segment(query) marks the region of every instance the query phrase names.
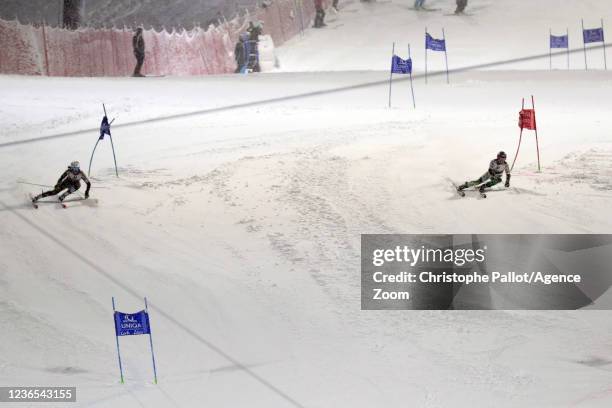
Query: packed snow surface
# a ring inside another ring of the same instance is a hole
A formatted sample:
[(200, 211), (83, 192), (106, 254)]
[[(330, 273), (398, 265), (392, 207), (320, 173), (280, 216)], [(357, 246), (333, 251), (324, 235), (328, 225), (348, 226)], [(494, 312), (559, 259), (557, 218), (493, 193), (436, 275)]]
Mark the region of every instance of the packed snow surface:
[[(392, 109), (387, 108), (388, 54), (361, 67), (356, 44), (341, 42), (339, 60), (354, 66), (343, 72), (279, 72), (267, 75), (130, 79), (0, 77), (0, 333), (0, 385), (76, 385), (78, 407), (564, 407), (609, 407), (612, 402), (612, 321), (609, 311), (437, 311), (371, 312), (360, 311), (360, 233), (609, 233), (612, 229), (612, 116), (612, 75), (601, 71), (471, 71), (453, 75), (449, 86), (441, 75), (414, 81), (417, 109), (413, 109), (408, 80), (395, 82)], [(111, 118), (120, 174), (116, 179), (108, 136), (99, 146), (92, 167), (92, 201), (72, 204), (67, 210), (52, 202), (33, 210), (26, 196), (54, 183), (70, 161), (79, 159), (86, 169), (97, 136), (103, 101)], [(499, 149), (513, 158), (518, 140), (517, 114), (523, 97), (536, 99), (542, 171), (537, 172), (534, 134), (524, 134), (510, 189), (496, 188), (485, 201), (471, 194), (460, 200), (450, 184), (479, 177)], [(120, 385), (112, 318), (111, 296), (123, 312), (141, 311), (144, 295), (148, 298), (160, 384), (153, 384), (148, 340), (144, 335), (120, 339), (126, 382)], [(402, 31), (382, 17), (372, 35), (359, 39), (367, 50), (383, 39), (377, 30)], [(357, 12), (340, 15), (349, 30), (351, 19), (366, 19), (366, 5), (353, 4)], [(306, 38), (281, 50), (281, 68), (289, 64), (293, 48), (306, 47)], [(304, 71), (325, 70), (324, 61), (304, 57)], [(542, 1), (560, 16), (567, 2)], [(535, 24), (547, 20), (537, 1)], [(602, 10), (604, 1), (575, 2)], [(501, 14), (516, 2), (498, 0)], [(379, 4), (401, 10), (409, 1)], [(484, 2), (484, 17), (493, 14), (493, 2)], [(478, 24), (477, 1), (471, 1), (474, 25)], [(507, 22), (521, 32), (513, 13)], [(406, 20), (415, 19), (411, 10), (402, 9)], [(307, 32), (314, 42), (324, 31)], [(350, 59), (342, 47), (354, 47)]]

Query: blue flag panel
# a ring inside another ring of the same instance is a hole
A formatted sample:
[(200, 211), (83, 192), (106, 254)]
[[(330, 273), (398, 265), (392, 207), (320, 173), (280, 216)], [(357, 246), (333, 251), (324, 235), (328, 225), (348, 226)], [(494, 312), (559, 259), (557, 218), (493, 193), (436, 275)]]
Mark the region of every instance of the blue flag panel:
[(558, 36), (551, 35), (550, 38), (550, 48), (569, 48), (569, 44), (568, 35)]
[(412, 74), (412, 61), (410, 58), (405, 60), (400, 57), (396, 55), (393, 55), (392, 60), (392, 73), (401, 74)]
[(595, 29), (584, 29), (583, 31), (583, 35), (584, 43), (603, 42), (604, 42), (604, 33), (603, 28), (597, 28)]
[(104, 116), (101, 123), (100, 128), (100, 133), (99, 140), (103, 140), (106, 134), (110, 136), (111, 135), (110, 130), (110, 124), (109, 124), (107, 116)]
[(116, 335), (119, 336), (150, 334), (149, 318), (146, 310), (141, 311), (136, 313), (130, 314), (123, 313), (116, 311), (114, 315)]
[(429, 49), (433, 51), (446, 51), (445, 40), (446, 39), (434, 39), (430, 34), (426, 33), (426, 49)]

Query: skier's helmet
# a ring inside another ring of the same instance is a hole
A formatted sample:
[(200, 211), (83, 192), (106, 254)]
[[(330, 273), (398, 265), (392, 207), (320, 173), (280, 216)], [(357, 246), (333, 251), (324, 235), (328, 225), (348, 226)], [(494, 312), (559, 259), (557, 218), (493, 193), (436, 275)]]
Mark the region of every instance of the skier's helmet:
[(80, 172), (80, 165), (79, 161), (74, 161), (70, 163), (69, 170), (75, 174)]
[(497, 159), (503, 160), (505, 161), (507, 157), (506, 153), (504, 151), (500, 151), (497, 156)]

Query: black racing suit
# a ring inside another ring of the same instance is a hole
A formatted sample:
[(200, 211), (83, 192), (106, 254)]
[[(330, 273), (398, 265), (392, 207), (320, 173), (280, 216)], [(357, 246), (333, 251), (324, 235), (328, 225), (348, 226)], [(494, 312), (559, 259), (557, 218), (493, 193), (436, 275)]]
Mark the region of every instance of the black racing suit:
[(68, 168), (60, 177), (53, 190), (51, 190), (44, 192), (35, 198), (35, 200), (46, 197), (56, 195), (65, 190), (67, 190), (58, 198), (62, 200), (70, 194), (80, 189), (81, 185), (80, 180), (83, 180), (87, 186), (85, 193), (85, 198), (88, 198), (91, 185), (89, 180), (82, 170), (77, 173), (75, 173)]

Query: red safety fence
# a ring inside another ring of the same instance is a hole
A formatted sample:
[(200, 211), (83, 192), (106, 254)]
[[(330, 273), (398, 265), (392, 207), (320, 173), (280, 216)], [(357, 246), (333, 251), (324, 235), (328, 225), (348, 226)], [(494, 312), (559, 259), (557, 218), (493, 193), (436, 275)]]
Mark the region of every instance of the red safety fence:
[[(135, 63), (132, 46), (133, 29), (94, 29), (86, 28), (73, 31), (44, 25), (23, 25), (16, 21), (0, 20), (0, 74), (42, 75), (55, 76), (131, 76)], [(150, 30), (143, 31), (146, 47), (143, 73), (149, 75), (194, 75), (217, 74), (233, 72), (235, 68), (233, 49), (240, 33), (245, 31), (249, 21), (258, 20), (263, 22), (263, 33), (271, 35), (276, 45), (280, 45), (302, 31), (311, 24), (314, 13), (314, 2), (310, 0), (274, 0), (265, 7), (258, 9), (254, 16), (244, 16), (204, 30), (198, 27), (188, 31), (184, 30), (170, 32)]]

